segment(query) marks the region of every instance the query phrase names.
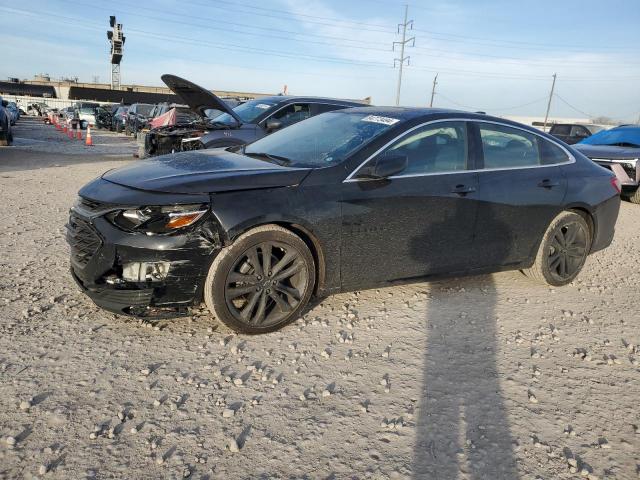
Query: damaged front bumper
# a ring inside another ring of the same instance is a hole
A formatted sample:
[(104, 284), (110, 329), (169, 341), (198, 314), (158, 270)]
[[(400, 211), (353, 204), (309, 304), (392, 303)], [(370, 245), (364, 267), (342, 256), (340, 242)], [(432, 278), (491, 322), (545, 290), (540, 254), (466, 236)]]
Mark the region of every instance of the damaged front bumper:
[(612, 171), (620, 181), (623, 192), (634, 191), (640, 186), (640, 159), (616, 159), (594, 158), (592, 160), (599, 165)]
[(186, 232), (167, 235), (146, 235), (142, 233), (130, 233), (120, 230), (103, 217), (86, 216), (72, 209), (67, 227), (67, 241), (70, 246), (71, 274), (83, 292), (98, 306), (115, 313), (141, 316), (180, 314), (189, 306), (201, 303), (203, 284), (212, 261), (221, 247), (221, 241), (213, 218), (205, 219), (203, 223)]

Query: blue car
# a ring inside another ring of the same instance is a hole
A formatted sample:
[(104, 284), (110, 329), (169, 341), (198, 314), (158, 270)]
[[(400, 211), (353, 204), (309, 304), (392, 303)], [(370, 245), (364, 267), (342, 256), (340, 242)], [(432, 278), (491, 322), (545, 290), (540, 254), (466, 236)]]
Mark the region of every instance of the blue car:
[(636, 204), (640, 204), (640, 125), (624, 125), (608, 130), (604, 130), (589, 137), (574, 145), (576, 149), (600, 165), (614, 172), (620, 181), (622, 188), (622, 197)]

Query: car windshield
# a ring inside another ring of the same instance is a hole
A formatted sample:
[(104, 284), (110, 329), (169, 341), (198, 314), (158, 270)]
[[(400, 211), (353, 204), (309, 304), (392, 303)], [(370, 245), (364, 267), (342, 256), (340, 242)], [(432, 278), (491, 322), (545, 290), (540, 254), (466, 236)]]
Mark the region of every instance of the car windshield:
[(276, 132), (249, 145), (245, 148), (244, 153), (249, 156), (261, 156), (277, 160), (289, 166), (314, 168), (327, 166), (339, 163), (344, 160), (357, 149), (382, 134), (400, 121), (399, 119), (363, 113), (348, 112), (344, 111), (325, 113), (300, 122)]
[(142, 104), (138, 104), (136, 107), (136, 113), (143, 116), (149, 116), (153, 107), (153, 105)]
[[(233, 110), (240, 119), (245, 123), (250, 123), (267, 110), (277, 104), (277, 101), (256, 99), (244, 103), (233, 108)], [(228, 124), (235, 124), (236, 120), (228, 113), (224, 113), (214, 118), (216, 122), (220, 122)]]
[(620, 146), (623, 147), (636, 147), (640, 148), (640, 126), (633, 127), (620, 127), (609, 130), (603, 130), (581, 141), (580, 144), (595, 145)]

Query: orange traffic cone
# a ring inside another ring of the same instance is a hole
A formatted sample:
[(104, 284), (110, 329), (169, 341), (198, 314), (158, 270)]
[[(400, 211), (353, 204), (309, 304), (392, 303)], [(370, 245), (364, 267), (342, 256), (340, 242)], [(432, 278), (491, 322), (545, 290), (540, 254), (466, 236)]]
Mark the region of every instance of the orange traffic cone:
[(69, 127), (68, 132), (68, 137), (73, 140), (75, 136), (73, 128)]
[(63, 131), (62, 129), (63, 133), (65, 133), (66, 134), (68, 130), (66, 122), (65, 122), (63, 126)]
[(77, 138), (78, 140), (82, 140), (82, 132), (80, 128), (78, 128), (77, 133)]
[(91, 134), (90, 126), (87, 126), (86, 140), (85, 143), (86, 146), (92, 146), (93, 144)]

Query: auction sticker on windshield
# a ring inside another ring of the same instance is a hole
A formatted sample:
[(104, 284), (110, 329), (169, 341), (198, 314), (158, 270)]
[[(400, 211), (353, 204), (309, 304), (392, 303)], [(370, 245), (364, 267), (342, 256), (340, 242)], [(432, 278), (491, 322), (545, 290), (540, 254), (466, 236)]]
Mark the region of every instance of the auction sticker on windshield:
[(362, 117), (362, 121), (382, 124), (387, 125), (393, 125), (400, 121), (399, 120), (399, 119), (388, 117), (373, 115), (369, 115), (363, 118)]

